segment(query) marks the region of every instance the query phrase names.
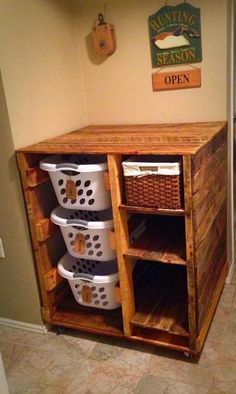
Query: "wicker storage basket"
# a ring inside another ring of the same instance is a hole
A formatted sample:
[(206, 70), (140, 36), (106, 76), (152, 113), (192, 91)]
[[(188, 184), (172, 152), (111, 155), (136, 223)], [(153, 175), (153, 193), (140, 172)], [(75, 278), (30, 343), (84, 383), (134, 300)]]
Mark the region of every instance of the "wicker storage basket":
[(183, 205), (182, 190), (181, 167), (180, 161), (171, 162), (167, 162), (168, 158), (161, 158), (160, 162), (157, 162), (158, 158), (154, 156), (140, 157), (135, 156), (130, 158), (122, 163), (125, 177), (126, 203), (131, 206), (154, 207), (164, 209), (181, 209)]

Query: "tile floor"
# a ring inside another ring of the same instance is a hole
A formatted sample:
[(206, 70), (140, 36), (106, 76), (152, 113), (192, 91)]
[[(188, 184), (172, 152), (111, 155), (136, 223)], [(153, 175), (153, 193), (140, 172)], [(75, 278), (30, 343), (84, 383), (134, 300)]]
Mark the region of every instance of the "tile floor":
[(125, 394), (131, 393), (138, 394), (221, 394), (225, 393), (236, 394), (236, 272), (231, 283), (226, 285), (219, 304), (201, 357), (198, 363), (190, 363), (182, 355), (162, 350), (149, 346), (91, 335), (67, 331), (65, 335), (55, 335), (55, 332), (50, 332), (44, 335), (8, 328), (0, 328), (0, 345), (10, 391), (10, 394), (32, 394), (36, 393), (45, 394), (84, 394), (100, 393)]

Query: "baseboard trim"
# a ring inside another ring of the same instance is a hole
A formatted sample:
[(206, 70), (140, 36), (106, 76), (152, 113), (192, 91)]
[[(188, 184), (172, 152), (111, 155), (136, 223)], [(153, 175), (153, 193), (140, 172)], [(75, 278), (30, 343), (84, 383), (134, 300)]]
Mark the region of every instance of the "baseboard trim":
[(12, 320), (11, 319), (3, 318), (0, 317), (0, 326), (10, 327), (18, 329), (20, 329), (33, 332), (45, 334), (48, 331), (46, 326), (44, 325), (38, 325), (24, 322)]

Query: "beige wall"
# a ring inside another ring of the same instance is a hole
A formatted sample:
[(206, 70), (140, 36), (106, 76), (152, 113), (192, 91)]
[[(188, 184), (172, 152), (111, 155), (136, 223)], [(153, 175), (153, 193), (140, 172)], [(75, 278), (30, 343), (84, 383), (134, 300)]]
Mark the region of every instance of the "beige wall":
[(72, 7), (73, 2), (58, 0), (1, 0), (0, 5), (1, 22), (0, 27), (0, 65), (3, 82), (0, 86), (0, 134), (1, 156), (0, 179), (0, 237), (3, 241), (6, 258), (0, 261), (0, 318), (5, 318), (38, 324), (42, 323), (32, 255), (27, 224), (18, 173), (14, 156), (15, 149), (38, 141), (79, 127), (87, 122), (87, 117), (78, 48), (77, 25), (77, 14)]
[[(155, 12), (166, 3), (162, 0), (107, 0), (107, 21), (115, 24), (117, 36), (117, 51), (102, 63), (98, 64), (101, 60), (92, 53), (90, 46), (88, 52), (88, 35), (91, 30), (91, 26), (98, 13), (103, 10), (104, 0), (80, 0), (80, 29), (81, 47), (83, 51), (83, 67), (90, 123), (134, 123), (175, 122), (225, 120), (227, 115), (226, 106), (226, 7), (227, 0), (192, 0), (191, 4), (201, 8), (203, 61), (200, 65), (202, 72), (202, 88), (167, 92), (152, 92), (151, 75), (153, 71), (151, 65), (147, 20), (148, 16)], [(172, 5), (179, 4), (179, 0), (173, 0), (168, 4)]]
[(21, 190), (18, 172), (17, 172), (14, 154), (14, 146), (12, 138), (2, 80), (0, 75), (0, 137), (1, 155), (0, 178), (0, 236), (3, 242), (5, 254), (5, 259), (0, 259), (0, 317), (32, 323), (41, 323), (39, 298), (38, 297), (31, 250), (28, 233), (27, 223), (24, 211), (24, 204), (21, 194)]
[(87, 122), (84, 92), (81, 75), (80, 59), (78, 55), (77, 20), (77, 13), (73, 10), (74, 1), (60, 0), (1, 0), (0, 5), (1, 22), (0, 27), (0, 51), (1, 67), (14, 143), (16, 148), (24, 146), (41, 140), (79, 127)]

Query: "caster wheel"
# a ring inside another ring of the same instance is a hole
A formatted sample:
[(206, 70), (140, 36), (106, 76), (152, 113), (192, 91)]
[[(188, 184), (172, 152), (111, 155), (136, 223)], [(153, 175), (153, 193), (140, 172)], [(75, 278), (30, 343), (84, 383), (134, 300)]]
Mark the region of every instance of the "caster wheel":
[(57, 330), (56, 335), (61, 335), (65, 333), (65, 329), (62, 327), (58, 327)]
[(188, 352), (184, 352), (184, 354), (187, 359), (191, 359), (192, 358), (190, 353)]
[(199, 354), (195, 354), (187, 352), (184, 352), (185, 357), (191, 362), (193, 363), (197, 363), (199, 359)]

